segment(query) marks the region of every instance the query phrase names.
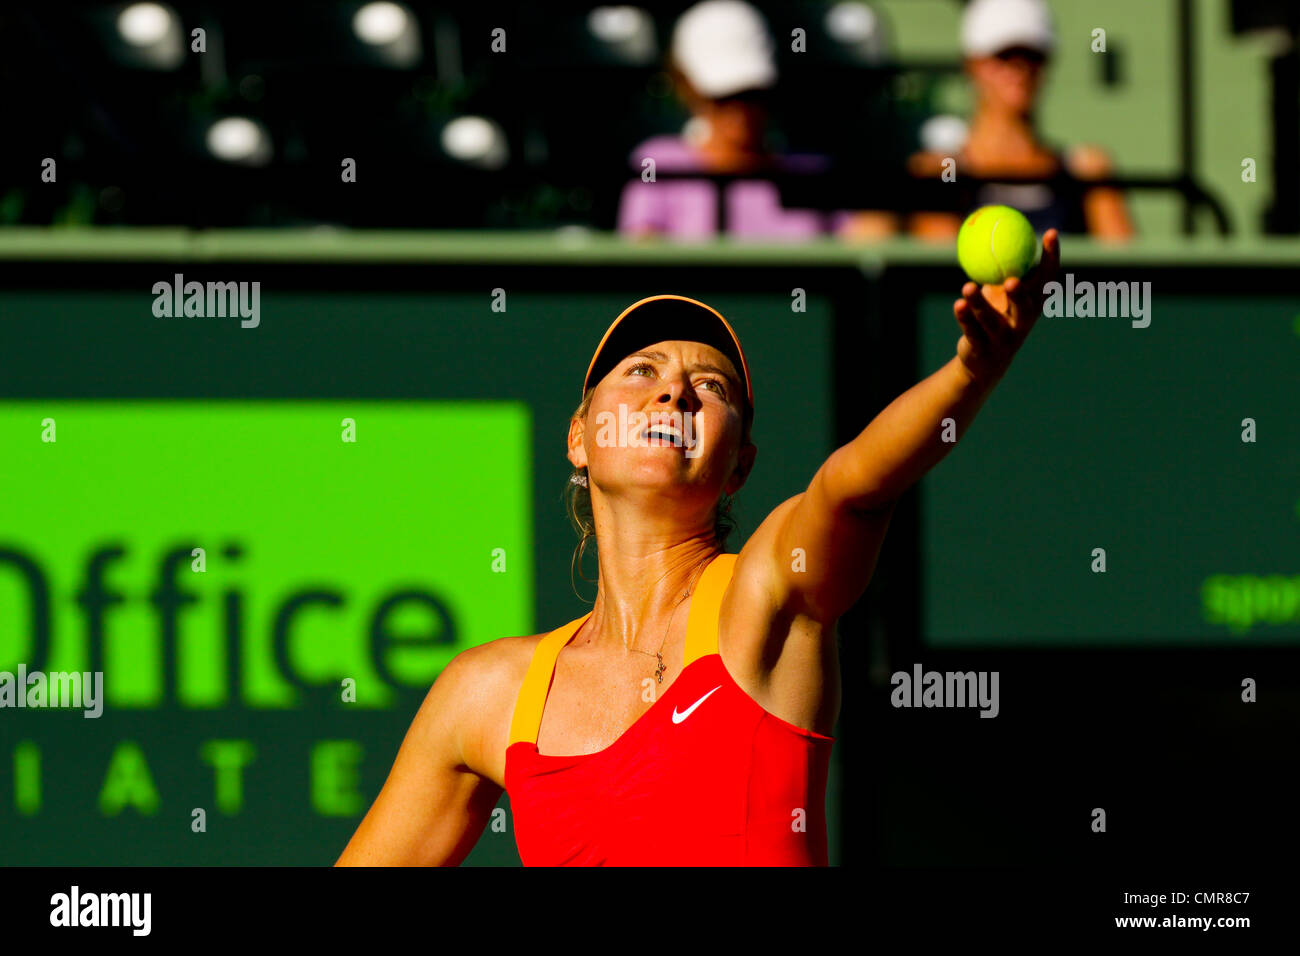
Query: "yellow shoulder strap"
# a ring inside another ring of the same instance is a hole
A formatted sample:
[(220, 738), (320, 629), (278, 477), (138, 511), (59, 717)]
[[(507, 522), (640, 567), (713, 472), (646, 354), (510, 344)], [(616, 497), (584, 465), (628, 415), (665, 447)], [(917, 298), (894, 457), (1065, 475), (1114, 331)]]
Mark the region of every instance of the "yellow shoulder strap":
[[(589, 612), (549, 633), (538, 642), (515, 703), (508, 745), (521, 741), (535, 743), (540, 727), (542, 714), (559, 652), (593, 613)], [(717, 652), (718, 619), (721, 602), (732, 576), (737, 555), (724, 553), (716, 556), (701, 574), (692, 596), (689, 614), (683, 668), (697, 659)]]
[(564, 625), (545, 636), (537, 644), (517, 697), (513, 714), (508, 745), (521, 741), (535, 743), (539, 729), (545, 701), (553, 675), (555, 662), (559, 652), (591, 615), (592, 611)]
[(691, 600), (687, 629), (683, 668), (698, 659), (718, 652), (718, 627), (720, 606), (733, 574), (737, 554), (723, 553), (716, 556), (702, 573)]

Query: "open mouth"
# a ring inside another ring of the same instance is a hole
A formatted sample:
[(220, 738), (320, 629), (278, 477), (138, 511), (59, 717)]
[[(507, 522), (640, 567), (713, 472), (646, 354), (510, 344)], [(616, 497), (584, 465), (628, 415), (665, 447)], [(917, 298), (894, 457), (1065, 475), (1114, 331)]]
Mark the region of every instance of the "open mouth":
[(681, 430), (671, 425), (660, 423), (646, 427), (641, 436), (649, 445), (670, 445), (676, 447), (684, 447), (684, 442)]

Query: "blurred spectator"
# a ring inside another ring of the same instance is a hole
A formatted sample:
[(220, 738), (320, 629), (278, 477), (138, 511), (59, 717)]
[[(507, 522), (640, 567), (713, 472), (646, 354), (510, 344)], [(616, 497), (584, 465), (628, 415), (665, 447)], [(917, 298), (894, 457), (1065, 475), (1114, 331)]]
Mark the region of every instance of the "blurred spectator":
[[(1043, 144), (1034, 127), (1033, 112), (1046, 65), (1054, 47), (1054, 31), (1050, 15), (1042, 0), (972, 0), (963, 15), (962, 44), (966, 71), (973, 85), (977, 103), (967, 136), (955, 153), (957, 175), (1039, 177), (1049, 180), (1063, 170), (1078, 180), (1105, 178), (1112, 174), (1112, 160), (1097, 146), (1077, 146), (1063, 152)], [(1107, 239), (1124, 239), (1135, 233), (1121, 193), (1117, 189), (1100, 187), (1069, 195), (1046, 182), (989, 184), (980, 189), (974, 207), (997, 203), (1021, 209), (1040, 233), (1049, 228)], [(908, 226), (918, 236), (948, 239), (956, 235), (963, 217), (950, 213), (913, 213)], [(942, 172), (945, 155), (930, 149), (912, 155), (908, 167), (915, 175), (937, 177)]]
[[(617, 225), (621, 233), (637, 236), (663, 234), (681, 238), (714, 236), (718, 230), (718, 199), (715, 185), (707, 180), (657, 178), (659, 173), (694, 172), (727, 173), (769, 172), (814, 173), (827, 166), (826, 158), (809, 154), (775, 155), (767, 151), (768, 92), (778, 80), (771, 36), (759, 11), (741, 0), (705, 0), (685, 11), (674, 27), (668, 71), (677, 95), (693, 115), (681, 134), (655, 136), (637, 145), (629, 158), (639, 177), (623, 187)], [(757, 238), (807, 238), (840, 228), (849, 219), (850, 213), (783, 208), (777, 186), (760, 178), (732, 182), (725, 191), (727, 235)], [(655, 182), (640, 179), (645, 159), (654, 160)]]

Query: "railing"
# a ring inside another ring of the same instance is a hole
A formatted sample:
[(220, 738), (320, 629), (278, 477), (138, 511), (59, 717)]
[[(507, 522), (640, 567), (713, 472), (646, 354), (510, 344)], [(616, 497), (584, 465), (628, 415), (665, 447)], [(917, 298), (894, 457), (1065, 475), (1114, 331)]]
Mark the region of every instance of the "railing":
[(1193, 178), (1185, 176), (1120, 176), (1083, 180), (1065, 173), (1048, 178), (1003, 176), (985, 178), (959, 174), (951, 183), (935, 178), (881, 175), (879, 170), (830, 169), (813, 175), (760, 171), (741, 173), (657, 172), (656, 180), (706, 180), (721, 188), (715, 189), (720, 233), (727, 231), (726, 187), (738, 181), (766, 180), (777, 185), (786, 208), (811, 208), (827, 211), (848, 209), (905, 212), (963, 212), (975, 207), (979, 188), (995, 185), (1045, 185), (1073, 204), (1079, 202), (1086, 191), (1101, 187), (1140, 191), (1173, 191), (1184, 198), (1183, 234), (1193, 234), (1196, 210), (1207, 209), (1213, 217), (1218, 234), (1226, 237), (1234, 232), (1225, 206)]

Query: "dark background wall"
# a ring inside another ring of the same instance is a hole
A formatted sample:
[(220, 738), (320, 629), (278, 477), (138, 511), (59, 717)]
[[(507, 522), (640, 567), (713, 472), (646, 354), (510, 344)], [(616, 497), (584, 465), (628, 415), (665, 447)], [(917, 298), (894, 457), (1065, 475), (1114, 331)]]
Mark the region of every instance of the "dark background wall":
[[(1213, 619), (1207, 581), (1216, 576), (1295, 582), (1300, 552), (1295, 392), (1300, 308), (1283, 270), (1248, 262), (1131, 267), (1094, 253), (1077, 269), (1079, 279), (1151, 279), (1157, 290), (1150, 329), (1132, 329), (1124, 319), (1045, 319), (962, 445), (900, 505), (870, 590), (840, 625), (845, 694), (831, 785), (832, 862), (850, 865), (1284, 859), (1296, 834), (1285, 799), (1300, 705), (1293, 658), (1300, 625), (1282, 590), (1259, 590), (1256, 620), (1244, 633)], [(575, 537), (563, 517), (563, 436), (591, 350), (613, 315), (641, 296), (670, 290), (703, 298), (733, 320), (754, 364), (758, 467), (738, 501), (737, 549), (771, 507), (803, 488), (820, 462), (894, 396), (947, 359), (959, 335), (945, 292), (960, 282), (950, 262), (905, 252), (860, 264), (841, 254), (773, 265), (762, 253), (722, 252), (633, 263), (592, 253), (497, 256), (338, 256), (321, 261), (264, 239), (257, 255), (227, 243), (221, 256), (172, 262), (152, 253), (114, 262), (10, 254), (0, 304), (0, 409), (12, 424), (16, 400), (179, 400), (484, 401), (521, 403), (529, 412), (530, 574), (518, 578), (533, 608), (516, 633), (549, 630), (586, 612), (568, 575)], [(423, 690), (405, 686), (391, 705), (358, 711), (310, 694), (288, 707), (112, 709), (96, 722), (53, 711), (5, 711), (0, 769), (0, 841), (7, 864), (332, 863), (381, 785)], [(149, 288), (180, 270), (189, 279), (262, 281), (262, 326), (245, 330), (235, 320), (155, 318)], [(1000, 716), (981, 720), (974, 710), (893, 708), (889, 675), (917, 664), (936, 670), (998, 670)], [(112, 751), (126, 741), (138, 743), (160, 797), (156, 810), (106, 813), (99, 801)], [(313, 803), (313, 746), (332, 740), (357, 745), (318, 759), (357, 763), (362, 809), (331, 816)], [(237, 814), (215, 812), (214, 772), (199, 751), (206, 739), (247, 739), (256, 747)], [(0, 568), (0, 647), (16, 647), (29, 626), (16, 576)], [(16, 490), (31, 478), (5, 470), (0, 548), (31, 521)], [(485, 832), (469, 864), (515, 863), (512, 833)], [(404, 566), (390, 576), (422, 578), (450, 599), (481, 593), (462, 579)], [(385, 541), (341, 520), (340, 534), (357, 534), (356, 559), (384, 569)], [(23, 740), (39, 748), (41, 797), (32, 812), (30, 757)], [(473, 468), (459, 448), (434, 459), (434, 468)], [(208, 833), (190, 833), (191, 808), (209, 808)], [(1107, 574), (1091, 572), (1091, 548), (1107, 547)], [(50, 595), (72, 617), (71, 581)], [(1258, 442), (1241, 443), (1241, 420), (1258, 420)], [(1242, 679), (1258, 682), (1258, 703), (1241, 702)], [(1093, 809), (1107, 810), (1108, 833), (1091, 832)], [(792, 289), (807, 291), (807, 312), (791, 311)], [(492, 312), (492, 289), (506, 289), (506, 312)], [(465, 630), (457, 638), (470, 643), (505, 635)], [(80, 567), (80, 555), (53, 554), (60, 567)], [(113, 476), (85, 476), (101, 495)], [(364, 495), (390, 494), (381, 480)]]

